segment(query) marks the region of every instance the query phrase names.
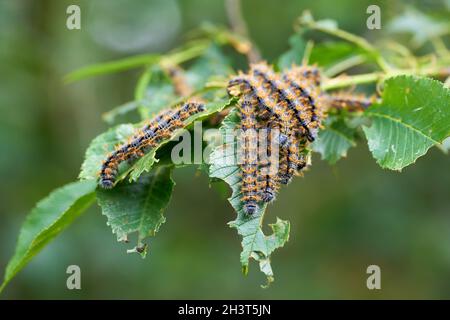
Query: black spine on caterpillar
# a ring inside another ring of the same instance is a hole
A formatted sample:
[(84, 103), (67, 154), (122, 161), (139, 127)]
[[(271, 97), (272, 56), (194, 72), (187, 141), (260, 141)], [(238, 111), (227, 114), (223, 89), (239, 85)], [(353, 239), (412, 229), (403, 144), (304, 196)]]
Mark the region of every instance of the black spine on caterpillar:
[(258, 168), (257, 157), (257, 135), (256, 131), (257, 125), (255, 107), (255, 103), (250, 99), (245, 99), (239, 103), (239, 108), (241, 119), (241, 141), (240, 145), (243, 152), (242, 162), (240, 165), (242, 177), (241, 182), (241, 200), (243, 203), (243, 209), (245, 213), (251, 215), (257, 212), (260, 199), (258, 192), (257, 173)]
[(132, 137), (130, 142), (124, 144), (117, 147), (115, 151), (108, 155), (102, 166), (100, 173), (99, 185), (103, 188), (108, 189), (112, 188), (117, 177), (118, 170), (120, 163), (127, 160), (133, 161), (145, 155), (145, 153), (154, 148), (160, 141), (169, 137), (177, 128), (182, 128), (184, 120), (195, 114), (205, 110), (204, 105), (197, 103), (189, 102), (184, 105), (180, 109), (167, 111), (152, 120)]
[(278, 99), (284, 102), (288, 108), (292, 110), (298, 121), (305, 132), (305, 135), (309, 141), (314, 141), (316, 137), (315, 132), (310, 132), (312, 131), (309, 125), (312, 120), (304, 114), (308, 111), (300, 102), (296, 94), (288, 84), (283, 81), (280, 81), (279, 78), (273, 71), (270, 67), (264, 64), (258, 64), (252, 66), (252, 71), (254, 76), (261, 79), (272, 91), (278, 94)]

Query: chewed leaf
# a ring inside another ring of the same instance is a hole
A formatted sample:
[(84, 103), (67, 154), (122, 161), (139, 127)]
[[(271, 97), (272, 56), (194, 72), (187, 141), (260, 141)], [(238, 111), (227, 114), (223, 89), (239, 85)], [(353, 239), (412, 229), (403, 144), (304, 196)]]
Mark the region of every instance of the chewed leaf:
[(233, 132), (239, 122), (239, 118), (236, 111), (232, 111), (224, 120), (220, 129), (225, 144), (217, 146), (210, 157), (210, 177), (220, 179), (226, 182), (232, 188), (232, 196), (228, 199), (237, 214), (237, 218), (229, 223), (230, 226), (237, 229), (238, 233), (243, 237), (242, 242), (242, 250), (240, 259), (245, 275), (248, 271), (250, 257), (259, 262), (261, 271), (266, 275), (268, 283), (272, 282), (274, 277), (270, 262), (271, 255), (274, 250), (283, 246), (289, 238), (290, 225), (288, 221), (284, 221), (278, 218), (275, 224), (270, 225), (273, 231), (272, 235), (266, 236), (262, 230), (264, 215), (267, 205), (260, 205), (256, 213), (250, 216), (243, 211), (243, 204), (241, 200), (240, 183), (240, 169), (236, 162), (236, 142), (234, 138)]
[(54, 191), (47, 197), (40, 201), (27, 217), (21, 228), (14, 255), (10, 260), (7, 266), (3, 282), (0, 288), (0, 293), (11, 279), (42, 249), (69, 225), (91, 205), (95, 198), (95, 193), (96, 183), (90, 179), (69, 184)]
[(412, 76), (396, 76), (385, 81), (385, 87), (381, 103), (372, 106), (367, 109), (366, 114), (372, 121), (372, 126), (363, 128), (368, 140), (369, 148), (377, 161), (382, 167), (394, 170), (399, 170), (413, 163), (427, 152), (430, 147), (441, 144), (445, 138), (450, 137), (450, 89), (444, 87), (440, 82), (431, 79)]
[(174, 183), (171, 177), (172, 168), (165, 166), (159, 166), (147, 174), (141, 175), (137, 182), (131, 183), (127, 181), (123, 181), (114, 188), (110, 190), (99, 189), (97, 193), (98, 202), (102, 209), (103, 214), (107, 217), (108, 223), (117, 237), (118, 241), (127, 241), (129, 234), (137, 232), (138, 236), (137, 244), (133, 251), (145, 256), (146, 252), (146, 245), (143, 244), (143, 240), (150, 236), (154, 236), (161, 226), (165, 221), (163, 213), (169, 202), (173, 189)]

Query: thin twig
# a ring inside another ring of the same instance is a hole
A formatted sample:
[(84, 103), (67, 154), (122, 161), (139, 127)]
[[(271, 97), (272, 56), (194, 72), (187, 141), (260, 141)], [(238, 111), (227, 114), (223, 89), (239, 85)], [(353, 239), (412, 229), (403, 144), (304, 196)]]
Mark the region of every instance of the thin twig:
[[(233, 32), (246, 38), (249, 39), (249, 35), (247, 26), (242, 13), (240, 0), (225, 0), (225, 7), (230, 26)], [(250, 63), (257, 62), (261, 60), (261, 55), (258, 49), (252, 44), (246, 55), (248, 60)]]

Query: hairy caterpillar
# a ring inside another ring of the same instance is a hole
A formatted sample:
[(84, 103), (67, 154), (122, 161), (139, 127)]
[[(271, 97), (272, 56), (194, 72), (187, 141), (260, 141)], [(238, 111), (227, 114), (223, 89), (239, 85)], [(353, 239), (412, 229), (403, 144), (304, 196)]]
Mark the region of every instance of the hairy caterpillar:
[(350, 92), (340, 91), (341, 92), (336, 92), (328, 94), (325, 98), (328, 106), (340, 109), (347, 109), (350, 111), (360, 111), (364, 110), (374, 103), (376, 100), (375, 96), (369, 97), (364, 96), (366, 95), (360, 94), (355, 94)]
[(281, 184), (288, 184), (292, 179), (296, 175), (303, 169), (305, 168), (307, 164), (303, 151), (304, 147), (302, 142), (297, 139), (294, 139), (293, 143), (290, 144), (288, 149), (280, 151), (280, 163), (279, 178)]
[(312, 67), (300, 66), (302, 67), (294, 67), (289, 71), (283, 74), (282, 78), (291, 88), (294, 92), (294, 95), (298, 97), (300, 105), (302, 106), (303, 112), (299, 114), (303, 117), (303, 121), (307, 124), (309, 136), (307, 136), (309, 141), (314, 141), (317, 136), (317, 132), (320, 125), (320, 121), (323, 116), (319, 98), (320, 92), (320, 75), (317, 69)]
[(258, 209), (258, 203), (260, 200), (260, 196), (258, 192), (258, 187), (257, 174), (258, 170), (257, 151), (257, 134), (256, 130), (257, 126), (256, 115), (256, 110), (255, 102), (249, 99), (245, 99), (239, 103), (239, 108), (241, 119), (241, 145), (243, 152), (242, 164), (240, 165), (242, 173), (241, 188), (243, 207), (244, 212), (250, 215), (254, 214)]
[(274, 200), (280, 185), (278, 174), (278, 165), (279, 149), (273, 149), (273, 140), (278, 141), (280, 140), (278, 126), (269, 122), (265, 126), (265, 135), (263, 138), (266, 144), (261, 144), (261, 139), (258, 140), (259, 144), (258, 149), (259, 152), (258, 159), (260, 167), (258, 177), (258, 188), (263, 202), (270, 202)]
[(170, 138), (174, 131), (184, 126), (184, 121), (191, 116), (205, 110), (203, 104), (188, 102), (178, 109), (165, 111), (153, 119), (136, 133), (127, 143), (117, 146), (115, 151), (111, 152), (101, 166), (99, 185), (103, 188), (108, 189), (112, 188), (117, 176), (119, 165), (126, 160), (133, 161), (143, 156), (150, 150), (154, 148), (157, 144), (163, 140)]
[(169, 66), (165, 68), (165, 71), (168, 76), (171, 80), (176, 94), (182, 97), (186, 97), (188, 96), (193, 92), (193, 88), (191, 87), (187, 81), (184, 71), (181, 67), (177, 65), (172, 65), (174, 66)]

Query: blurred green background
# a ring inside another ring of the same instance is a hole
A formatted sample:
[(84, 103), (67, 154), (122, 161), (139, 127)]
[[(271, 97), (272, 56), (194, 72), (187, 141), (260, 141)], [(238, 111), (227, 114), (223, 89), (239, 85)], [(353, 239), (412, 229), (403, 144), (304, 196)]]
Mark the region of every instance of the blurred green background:
[[(248, 276), (242, 276), (239, 262), (240, 240), (235, 232), (225, 224), (235, 217), (231, 207), (219, 193), (209, 186), (207, 177), (190, 168), (175, 171), (176, 189), (166, 214), (167, 220), (155, 238), (149, 239), (150, 251), (146, 259), (126, 254), (127, 244), (118, 244), (98, 206), (93, 207), (39, 254), (10, 284), (0, 299), (80, 299), (227, 298), (302, 299), (325, 298), (450, 298), (450, 158), (435, 148), (401, 173), (381, 170), (371, 156), (364, 142), (350, 151), (348, 157), (332, 168), (315, 156), (314, 165), (303, 179), (299, 178), (281, 192), (276, 203), (269, 207), (267, 222), (273, 222), (277, 216), (292, 221), (290, 242), (271, 257), (276, 280), (268, 290), (259, 287), (266, 280), (253, 263)], [(227, 24), (223, 2), (194, 0), (129, 1), (120, 0), (65, 1), (24, 1), (0, 0), (0, 172), (2, 179), (0, 186), (0, 270), (2, 274), (13, 252), (19, 229), (28, 211), (54, 188), (76, 179), (84, 152), (92, 138), (108, 128), (101, 118), (103, 112), (132, 99), (134, 86), (140, 69), (64, 85), (62, 79), (67, 72), (88, 64), (145, 52), (163, 52), (181, 44), (186, 33), (206, 21), (223, 25)], [(366, 27), (366, 8), (375, 1), (293, 1), (243, 0), (243, 11), (251, 35), (266, 59), (274, 59), (287, 49), (294, 19), (305, 9), (311, 10), (315, 17), (336, 19), (342, 28), (373, 39), (387, 34), (382, 31), (369, 31)], [(366, 287), (366, 267), (372, 264), (380, 265), (382, 273), (382, 290), (369, 291)], [(82, 274), (82, 290), (69, 291), (66, 287), (66, 267), (72, 264), (80, 265)], [(382, 23), (406, 10), (405, 1), (376, 1), (382, 10)], [(71, 3), (81, 6), (82, 29), (77, 31), (66, 30), (66, 9)], [(431, 12), (449, 13), (449, 1), (430, 1), (406, 1)]]

